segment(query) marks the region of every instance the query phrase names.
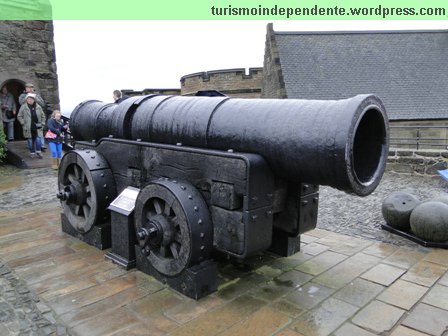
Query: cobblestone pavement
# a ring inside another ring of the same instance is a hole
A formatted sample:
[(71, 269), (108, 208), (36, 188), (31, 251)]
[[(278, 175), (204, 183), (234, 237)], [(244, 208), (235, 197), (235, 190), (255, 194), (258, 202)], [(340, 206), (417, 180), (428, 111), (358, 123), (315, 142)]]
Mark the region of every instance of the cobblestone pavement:
[(439, 177), (432, 178), (420, 176), (401, 175), (393, 173), (386, 173), (377, 189), (371, 194), (365, 197), (359, 197), (347, 194), (329, 187), (321, 187), (319, 204), (318, 223), (319, 228), (348, 235), (400, 245), (416, 246), (416, 244), (406, 239), (390, 233), (381, 229), (381, 226), (384, 222), (381, 211), (382, 201), (394, 191), (404, 191), (412, 193), (420, 199), (421, 202), (448, 193), (448, 183)]
[[(326, 187), (320, 187), (320, 198), (318, 228), (351, 236), (390, 243), (401, 246), (412, 247), (416, 251), (428, 251), (412, 242), (382, 230), (380, 226), (383, 221), (381, 215), (381, 202), (390, 193), (397, 190), (406, 190), (416, 195), (422, 200), (435, 197), (448, 191), (448, 185), (440, 179), (396, 175), (388, 173), (384, 177), (379, 187), (373, 194), (363, 198), (357, 197)], [(69, 332), (49, 306), (40, 300), (13, 271), (0, 261), (0, 335), (65, 335)], [(55, 209), (57, 202), (55, 195), (57, 191), (57, 172), (47, 169), (20, 170), (7, 165), (0, 167), (0, 209), (4, 214), (13, 213), (15, 209), (25, 208), (29, 206)], [(317, 237), (306, 236), (304, 240), (305, 244), (312, 243), (305, 246), (306, 257), (320, 252), (315, 250), (324, 246), (311, 242), (322, 234), (317, 232)], [(337, 275), (333, 273), (331, 282)], [(331, 243), (331, 239), (327, 239), (326, 243)], [(0, 226), (3, 219), (0, 215)], [(0, 244), (2, 238), (0, 234)]]
[(48, 168), (30, 169), (19, 169), (10, 165), (0, 165), (0, 210), (7, 210), (31, 205), (44, 204), (57, 201), (56, 197), (57, 187), (57, 171)]
[(51, 310), (45, 303), (41, 302), (39, 298), (27, 288), (26, 284), (22, 281), (5, 265), (0, 262), (0, 335), (4, 336), (11, 335), (67, 335), (66, 327), (56, 321), (55, 316)]

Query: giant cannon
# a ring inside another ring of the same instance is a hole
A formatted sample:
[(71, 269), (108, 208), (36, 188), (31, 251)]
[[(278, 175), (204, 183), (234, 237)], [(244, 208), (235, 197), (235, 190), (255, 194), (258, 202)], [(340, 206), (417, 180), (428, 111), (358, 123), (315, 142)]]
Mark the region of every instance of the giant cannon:
[(59, 194), (63, 209), (62, 230), (100, 248), (112, 247), (109, 258), (126, 267), (133, 266), (162, 280), (181, 292), (196, 299), (216, 290), (216, 266), (211, 260), (214, 251), (239, 259), (243, 259), (267, 248), (284, 257), (299, 251), (301, 234), (316, 227), (319, 185), (326, 185), (361, 196), (369, 195), (378, 185), (384, 171), (388, 153), (389, 133), (387, 116), (382, 102), (374, 95), (359, 95), (349, 99), (330, 101), (279, 99), (240, 99), (224, 97), (191, 97), (150, 95), (130, 98), (118, 104), (109, 104), (98, 101), (87, 101), (78, 105), (71, 115), (70, 126), (75, 142), (75, 150), (68, 152), (62, 159), (58, 174)]

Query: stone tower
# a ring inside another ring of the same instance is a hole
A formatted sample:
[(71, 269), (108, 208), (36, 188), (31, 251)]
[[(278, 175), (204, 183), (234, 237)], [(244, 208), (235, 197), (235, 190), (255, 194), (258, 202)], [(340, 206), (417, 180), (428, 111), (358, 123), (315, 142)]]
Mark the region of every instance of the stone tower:
[[(8, 91), (12, 93), (16, 99), (16, 103), (19, 108), (17, 98), (24, 90), (25, 83), (33, 83), (36, 90), (49, 105), (50, 111), (59, 107), (58, 80), (56, 66), (55, 49), (53, 35), (53, 25), (52, 21), (35, 20), (31, 21), (0, 21), (0, 48), (1, 52), (0, 67), (0, 88), (6, 85)], [(16, 137), (22, 134), (15, 132)]]

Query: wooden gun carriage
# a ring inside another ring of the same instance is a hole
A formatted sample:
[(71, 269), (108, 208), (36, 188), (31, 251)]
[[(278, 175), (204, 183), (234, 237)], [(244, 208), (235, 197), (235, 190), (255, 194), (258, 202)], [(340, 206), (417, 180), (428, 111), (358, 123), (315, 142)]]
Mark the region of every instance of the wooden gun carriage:
[[(113, 247), (108, 257), (128, 268), (133, 266), (160, 279), (186, 295), (197, 299), (216, 290), (216, 267), (210, 256), (214, 250), (235, 258), (243, 259), (267, 248), (284, 257), (298, 252), (301, 234), (316, 227), (319, 197), (318, 185), (326, 185), (361, 196), (369, 195), (377, 186), (384, 171), (388, 152), (388, 122), (384, 107), (376, 96), (362, 95), (340, 101), (323, 101), (260, 99), (240, 99), (224, 97), (190, 97), (149, 95), (130, 98), (118, 104), (109, 104), (97, 101), (86, 101), (77, 106), (71, 116), (70, 125), (76, 148), (63, 157), (58, 175), (59, 195), (63, 207), (62, 230), (100, 248)], [(126, 191), (135, 195), (133, 201), (126, 197)]]

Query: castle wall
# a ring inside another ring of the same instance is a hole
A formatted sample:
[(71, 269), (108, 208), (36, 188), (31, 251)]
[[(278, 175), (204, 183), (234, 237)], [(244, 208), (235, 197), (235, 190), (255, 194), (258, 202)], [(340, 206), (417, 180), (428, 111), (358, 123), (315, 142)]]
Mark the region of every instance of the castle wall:
[(247, 75), (244, 68), (239, 68), (237, 69), (226, 69), (195, 73), (183, 76), (181, 79), (181, 95), (187, 95), (194, 94), (198, 91), (203, 90), (217, 90), (230, 97), (251, 98), (259, 98), (261, 95), (261, 88), (263, 77), (263, 68), (250, 68)]
[(444, 170), (448, 168), (448, 153), (446, 150), (428, 149), (416, 150), (414, 149), (390, 148), (386, 169), (393, 172), (401, 174), (418, 175), (424, 175), (428, 176), (439, 177), (438, 170)]
[(264, 61), (263, 72), (262, 88), (261, 97), (266, 98), (287, 98), (286, 90), (281, 67), (279, 53), (275, 38), (275, 36), (272, 23), (269, 23), (267, 27), (267, 33), (265, 45)]
[(174, 88), (147, 88), (141, 91), (137, 91), (128, 89), (122, 89), (121, 91), (123, 95), (132, 96), (137, 96), (154, 94), (163, 95), (180, 95), (180, 89)]
[(58, 81), (56, 64), (55, 49), (53, 37), (53, 25), (52, 21), (42, 21), (0, 21), (0, 48), (1, 52), (0, 73), (0, 86), (6, 84), (10, 90), (15, 96), (20, 93), (15, 91), (22, 90), (25, 83), (29, 82), (33, 83), (37, 92), (44, 98), (45, 102), (49, 103), (52, 109), (59, 108), (59, 102)]

